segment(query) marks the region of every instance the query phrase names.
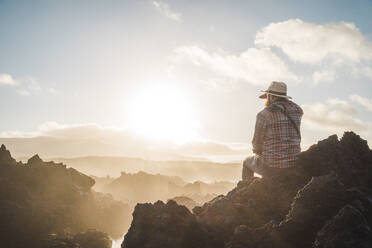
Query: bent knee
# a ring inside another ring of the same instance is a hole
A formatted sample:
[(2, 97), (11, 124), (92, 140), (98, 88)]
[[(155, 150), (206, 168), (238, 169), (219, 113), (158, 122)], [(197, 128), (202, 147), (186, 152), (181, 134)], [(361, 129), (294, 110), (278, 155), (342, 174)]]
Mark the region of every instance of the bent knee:
[(253, 156), (249, 156), (251, 157), (248, 157), (244, 160), (243, 165), (243, 166), (252, 170), (254, 169), (255, 165), (255, 157)]

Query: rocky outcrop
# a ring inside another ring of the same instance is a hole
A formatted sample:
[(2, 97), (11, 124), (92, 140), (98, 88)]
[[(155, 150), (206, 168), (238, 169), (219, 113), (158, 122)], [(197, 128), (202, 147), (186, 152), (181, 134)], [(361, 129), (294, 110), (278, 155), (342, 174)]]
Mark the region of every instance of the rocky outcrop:
[(133, 221), (122, 245), (123, 248), (141, 247), (152, 248), (160, 247), (165, 248), (171, 248), (175, 247), (180, 248), (208, 248), (208, 235), (206, 231), (201, 228), (196, 219), (185, 206), (180, 206), (174, 201), (171, 200), (166, 204), (160, 201), (153, 204), (138, 204), (135, 209), (133, 215)]
[[(14, 160), (3, 144), (0, 149), (0, 247), (42, 247), (43, 241), (51, 234), (57, 235), (55, 241), (60, 245), (66, 235), (74, 235), (92, 228), (105, 232), (112, 236), (121, 236), (126, 230), (125, 219), (129, 219), (129, 208), (122, 203), (114, 200), (111, 196), (95, 192), (91, 190), (94, 180), (72, 168), (68, 168), (64, 165), (52, 162), (45, 162), (37, 155), (30, 158), (26, 164)], [(71, 240), (65, 244), (72, 244), (75, 242)]]
[(331, 219), (327, 222), (317, 234), (316, 239), (314, 243), (314, 248), (322, 248), (326, 247), (331, 248), (352, 248), (356, 247), (363, 248), (371, 247), (372, 241), (372, 231), (371, 227), (363, 214), (363, 210), (359, 209), (359, 206), (346, 205)]
[(0, 164), (15, 164), (16, 162), (16, 160), (12, 158), (10, 153), (6, 148), (4, 144), (2, 144), (0, 148)]
[(199, 204), (192, 199), (188, 197), (184, 196), (177, 196), (179, 197), (175, 197), (171, 199), (169, 199), (175, 201), (178, 205), (182, 205), (186, 207), (191, 211), (193, 211), (191, 210)]
[[(124, 240), (122, 247), (126, 248), (145, 247), (161, 248), (164, 243), (169, 247), (177, 247), (186, 242), (186, 238), (200, 240), (204, 247), (248, 248), (253, 247), (258, 248), (281, 247), (285, 248), (306, 247), (326, 248), (337, 247), (371, 247), (372, 205), (372, 152), (369, 148), (367, 142), (352, 132), (346, 132), (340, 140), (336, 136), (332, 136), (312, 146), (301, 154), (297, 166), (293, 172), (271, 178), (254, 178), (240, 183), (226, 195), (219, 196), (202, 206), (193, 209), (193, 214), (188, 213), (183, 216), (176, 214), (170, 214), (174, 210), (182, 207), (174, 204), (155, 203), (157, 205), (137, 205), (133, 217), (133, 222)], [(188, 233), (189, 228), (186, 224), (192, 220), (194, 232), (191, 237), (183, 234)], [(172, 221), (164, 223), (160, 220), (163, 215), (171, 217)], [(154, 229), (140, 223), (151, 222)], [(172, 231), (175, 225), (177, 232)], [(197, 245), (188, 247), (200, 247)], [(140, 239), (141, 243), (135, 242)]]

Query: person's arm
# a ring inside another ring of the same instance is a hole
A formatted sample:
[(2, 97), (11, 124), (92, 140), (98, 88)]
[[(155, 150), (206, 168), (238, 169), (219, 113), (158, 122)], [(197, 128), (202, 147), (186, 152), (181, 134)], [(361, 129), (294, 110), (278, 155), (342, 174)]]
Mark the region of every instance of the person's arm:
[(263, 144), (264, 138), (266, 131), (266, 121), (264, 117), (263, 117), (261, 113), (258, 113), (256, 119), (255, 130), (253, 140), (252, 139), (253, 153), (254, 153), (258, 155), (262, 154)]

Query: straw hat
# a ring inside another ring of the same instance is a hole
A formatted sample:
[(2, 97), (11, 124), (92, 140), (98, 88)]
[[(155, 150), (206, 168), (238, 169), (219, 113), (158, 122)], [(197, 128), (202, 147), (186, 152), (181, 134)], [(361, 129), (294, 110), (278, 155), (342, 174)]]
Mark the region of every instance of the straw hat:
[(261, 98), (267, 98), (267, 96), (268, 94), (289, 99), (293, 98), (289, 96), (287, 96), (287, 88), (286, 83), (273, 81), (270, 85), (267, 90), (263, 91), (261, 89), (261, 92), (266, 92), (260, 96), (258, 97)]

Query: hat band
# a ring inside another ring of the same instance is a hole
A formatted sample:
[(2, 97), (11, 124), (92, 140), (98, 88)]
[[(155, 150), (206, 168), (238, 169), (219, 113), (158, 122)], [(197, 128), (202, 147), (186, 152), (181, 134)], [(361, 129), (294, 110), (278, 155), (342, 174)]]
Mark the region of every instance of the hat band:
[(288, 94), (284, 93), (270, 90), (267, 90), (266, 93), (269, 93), (279, 95), (285, 96)]

